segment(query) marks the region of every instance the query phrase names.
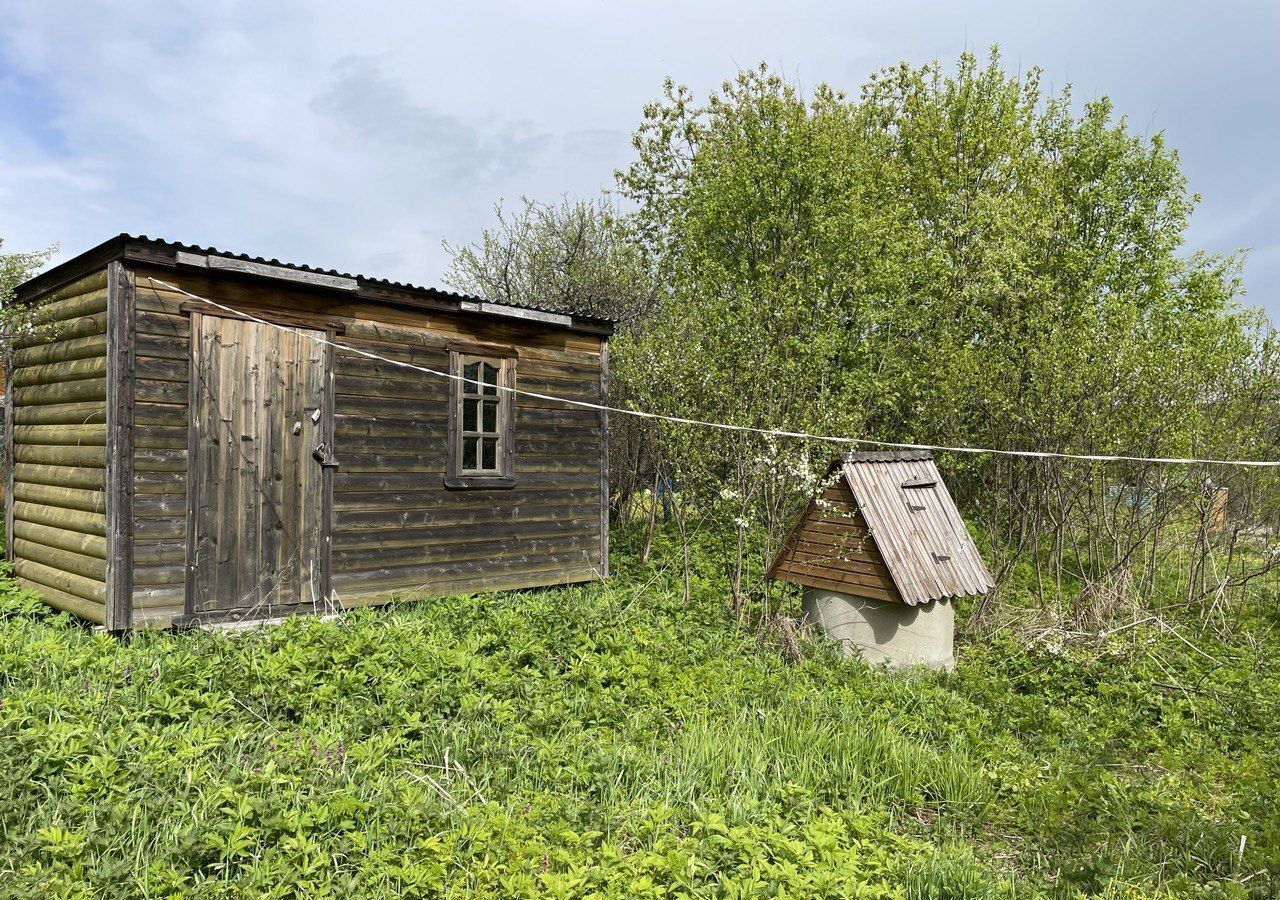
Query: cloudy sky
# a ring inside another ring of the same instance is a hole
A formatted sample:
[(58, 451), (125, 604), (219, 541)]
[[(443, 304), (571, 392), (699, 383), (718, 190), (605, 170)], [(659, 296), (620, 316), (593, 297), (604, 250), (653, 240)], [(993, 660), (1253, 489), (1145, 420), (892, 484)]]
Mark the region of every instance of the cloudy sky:
[(1072, 82), (1079, 98), (1108, 94), (1143, 134), (1162, 129), (1181, 152), (1193, 188), (1204, 196), (1190, 235), (1191, 246), (1225, 252), (1248, 247), (1247, 299), (1280, 317), (1280, 4), (1272, 2), (936, 3), (571, 2), (475, 3), (164, 2), (94, 3), (0, 0), (0, 234), (9, 249), (34, 249), (57, 242), (65, 258), (123, 230), (422, 283), (438, 283), (448, 258), (440, 242), (472, 240), (490, 220), (495, 199), (594, 194), (629, 160), (629, 133), (667, 74), (704, 94), (740, 67), (764, 60), (809, 86), (823, 80), (854, 91), (874, 69), (900, 61), (954, 60), (961, 51), (1000, 43), (1010, 67), (1041, 66), (1050, 87)]

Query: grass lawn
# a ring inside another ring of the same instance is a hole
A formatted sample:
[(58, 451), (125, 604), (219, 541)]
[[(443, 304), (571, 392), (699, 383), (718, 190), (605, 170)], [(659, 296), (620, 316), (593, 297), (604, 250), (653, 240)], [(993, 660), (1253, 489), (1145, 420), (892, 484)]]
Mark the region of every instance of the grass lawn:
[(1002, 634), (962, 644), (955, 673), (887, 677), (820, 644), (798, 664), (731, 622), (718, 586), (695, 578), (693, 601), (682, 603), (678, 572), (656, 564), (642, 570), (623, 535), (609, 585), (425, 601), (243, 633), (143, 633), (123, 643), (41, 609), (29, 595), (6, 588), (0, 610), (0, 897), (677, 897), (1274, 896), (1280, 885), (1280, 676), (1276, 671), (1280, 615), (1261, 603), (1230, 642), (1208, 636), (1183, 622), (1175, 634), (1149, 623), (1096, 642), (1063, 647)]

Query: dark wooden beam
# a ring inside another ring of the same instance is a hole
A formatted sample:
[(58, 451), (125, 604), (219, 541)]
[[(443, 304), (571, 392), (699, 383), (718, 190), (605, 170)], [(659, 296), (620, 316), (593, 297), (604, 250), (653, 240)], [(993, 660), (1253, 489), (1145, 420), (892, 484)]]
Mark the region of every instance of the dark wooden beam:
[[(320, 537), (319, 601), (327, 610), (332, 596), (332, 546), (334, 466), (325, 465), (322, 470)], [(320, 424), (321, 431), (320, 438), (331, 460), (335, 453), (335, 416), (334, 348), (331, 343), (322, 347), (323, 369), (323, 409)], [(330, 331), (325, 337), (331, 342), (336, 336)]]
[(110, 631), (121, 632), (131, 627), (133, 582), (134, 416), (136, 294), (134, 272), (119, 259), (108, 264), (106, 432), (106, 543), (107, 547), (105, 627)]
[(608, 578), (609, 574), (609, 470), (608, 447), (608, 412), (605, 408), (608, 404), (608, 395), (609, 357), (607, 340), (602, 340), (600, 355), (600, 406), (599, 414), (600, 482), (600, 533), (601, 555), (601, 578)]
[(13, 561), (13, 540), (14, 516), (13, 512), (16, 463), (14, 457), (14, 396), (12, 350), (7, 323), (4, 327), (3, 343), (4, 419), (4, 459), (6, 487), (4, 502), (4, 559), (9, 562)]

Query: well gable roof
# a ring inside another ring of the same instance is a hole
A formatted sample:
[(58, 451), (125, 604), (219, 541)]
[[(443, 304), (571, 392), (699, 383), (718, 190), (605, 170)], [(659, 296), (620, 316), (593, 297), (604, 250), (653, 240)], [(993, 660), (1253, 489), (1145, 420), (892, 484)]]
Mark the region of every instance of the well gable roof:
[[(851, 454), (831, 465), (830, 473), (842, 480), (852, 494), (861, 517), (902, 601), (912, 606), (938, 599), (983, 594), (994, 584), (929, 452), (914, 451), (878, 451)], [(819, 515), (817, 501), (810, 503), (795, 530), (802, 535), (811, 517)], [(781, 570), (792, 541), (787, 541), (770, 571)], [(828, 564), (836, 568), (851, 564), (835, 555)], [(848, 518), (850, 530), (859, 527), (854, 517)]]

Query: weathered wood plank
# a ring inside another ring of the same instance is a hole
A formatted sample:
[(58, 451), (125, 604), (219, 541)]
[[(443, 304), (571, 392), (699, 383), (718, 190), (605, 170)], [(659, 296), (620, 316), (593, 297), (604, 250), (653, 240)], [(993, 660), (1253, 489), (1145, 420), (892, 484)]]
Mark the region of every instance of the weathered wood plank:
[[(144, 565), (175, 564), (185, 566), (186, 554), (186, 542), (180, 538), (162, 541), (150, 540), (138, 540), (135, 536), (135, 569)], [(181, 585), (185, 578), (185, 569), (178, 569), (171, 583)], [(147, 582), (155, 584), (160, 582)]]
[(19, 538), (14, 541), (15, 559), (34, 562), (59, 571), (73, 574), (95, 581), (105, 581), (106, 565), (105, 559), (77, 553), (24, 539)]
[(335, 400), (334, 415), (348, 427), (354, 427), (357, 434), (363, 426), (375, 426), (380, 424), (409, 426), (409, 430), (401, 433), (414, 435), (425, 429), (438, 428), (446, 420), (448, 397), (443, 393), (433, 393), (420, 399), (388, 398), (380, 399), (338, 394)]
[(135, 339), (137, 356), (155, 359), (179, 360), (185, 365), (190, 357), (189, 339), (177, 335), (171, 336), (159, 336), (147, 334), (139, 334)]
[(38, 504), (16, 501), (13, 505), (15, 519), (101, 536), (105, 536), (106, 523), (104, 515), (76, 510), (69, 510)]
[(164, 380), (160, 381), (140, 379), (137, 383), (135, 391), (136, 400), (140, 403), (145, 402), (186, 405), (188, 400), (188, 386), (186, 378), (180, 381)]
[(43, 405), (18, 405), (15, 411), (15, 424), (20, 425), (53, 424), (105, 424), (106, 416), (106, 406), (104, 402), (71, 402)]
[(532, 406), (536, 401), (525, 401), (529, 398), (522, 398), (517, 407), (517, 425), (542, 423), (571, 425), (578, 424), (594, 429), (598, 427), (598, 410), (577, 407), (571, 407), (560, 404), (541, 406)]
[(151, 541), (185, 540), (187, 533), (186, 518), (169, 517), (165, 518), (135, 518), (135, 546)]
[(100, 468), (41, 465), (18, 463), (15, 472), (15, 481), (35, 484), (103, 490), (105, 483), (104, 471)]
[(162, 616), (165, 620), (162, 624), (168, 627), (170, 620), (185, 613), (185, 590), (181, 583), (150, 585), (135, 584), (134, 599), (135, 627), (161, 624), (159, 620)]
[(186, 493), (154, 493), (136, 492), (134, 498), (134, 517), (139, 520), (151, 518), (175, 518), (185, 514), (187, 503)]
[(582, 532), (543, 538), (520, 538), (513, 540), (508, 536), (496, 536), (493, 540), (451, 543), (437, 543), (425, 546), (393, 548), (381, 547), (335, 550), (333, 562), (335, 573), (380, 569), (392, 566), (402, 566), (458, 563), (469, 560), (482, 561), (486, 564), (477, 566), (482, 570), (490, 563), (499, 563), (511, 553), (518, 551), (518, 559), (527, 560), (537, 557), (551, 557), (574, 551), (580, 551), (589, 556), (598, 553), (598, 532), (592, 527)]
[[(476, 497), (459, 497), (459, 492), (448, 490), (441, 485), (434, 487), (424, 485), (423, 489), (414, 491), (348, 491), (335, 489), (334, 496), (335, 511), (342, 512), (360, 510), (393, 509), (408, 511), (418, 509), (427, 510), (461, 504), (482, 502)], [(516, 476), (520, 482), (535, 478), (543, 478), (543, 484), (561, 485), (566, 490), (583, 490), (592, 492), (592, 499), (597, 499), (598, 478), (576, 476), (565, 478), (557, 475), (543, 476)]]
[(106, 377), (107, 361), (104, 356), (90, 359), (81, 359), (45, 365), (36, 365), (16, 368), (13, 373), (13, 383), (15, 387), (56, 384), (81, 379), (93, 379)]
[(145, 335), (166, 338), (179, 338), (185, 344), (190, 340), (190, 316), (186, 314), (169, 314), (145, 309), (140, 301), (138, 307), (139, 311), (137, 316), (136, 327), (139, 335)]
[(187, 448), (140, 448), (135, 445), (135, 470), (151, 472), (180, 472), (185, 470), (187, 465)]
[(181, 584), (185, 575), (185, 561), (181, 559), (175, 562), (166, 563), (156, 563), (148, 562), (144, 564), (135, 563), (134, 572), (135, 598), (137, 587), (173, 587)]
[(72, 487), (61, 487), (43, 484), (34, 484), (17, 481), (14, 487), (14, 496), (16, 500), (42, 504), (52, 507), (90, 512), (106, 513), (106, 496), (104, 491)]
[(105, 622), (105, 606), (100, 602), (86, 599), (44, 584), (27, 577), (18, 576), (20, 586), (36, 591), (50, 606), (100, 625)]
[[(346, 452), (369, 453), (388, 452), (394, 448), (404, 451), (444, 453), (447, 437), (446, 418), (442, 415), (438, 417), (414, 419), (393, 419), (355, 415), (349, 413), (335, 417), (335, 429), (339, 445)], [(378, 440), (393, 441), (385, 446), (379, 446)]]
[(107, 292), (104, 288), (82, 289), (74, 289), (73, 293), (64, 294), (60, 291), (40, 300), (31, 317), (32, 324), (37, 326), (66, 321), (105, 312), (107, 308)]
[(135, 494), (177, 494), (185, 496), (187, 484), (186, 473), (174, 470), (160, 471), (135, 469), (134, 483)]
[(133, 499), (134, 443), (138, 436), (134, 420), (136, 361), (135, 347), (136, 289), (134, 273), (120, 260), (108, 264), (108, 327), (106, 347), (107, 360), (106, 441), (108, 448), (105, 485), (107, 554), (105, 576), (106, 627), (112, 631), (124, 631), (130, 627), (132, 612), (133, 572)]
[(594, 567), (585, 565), (574, 568), (554, 567), (544, 571), (529, 571), (499, 576), (490, 575), (479, 581), (473, 576), (449, 578), (410, 586), (392, 587), (345, 587), (339, 598), (344, 609), (386, 604), (394, 602), (409, 602), (432, 597), (479, 591), (498, 591), (598, 581), (601, 573)]
[(434, 583), (458, 581), (470, 585), (472, 590), (483, 590), (494, 580), (515, 575), (526, 577), (538, 573), (577, 570), (595, 565), (589, 550), (579, 550), (556, 555), (539, 554), (516, 556), (479, 565), (472, 560), (442, 565), (387, 567), (374, 570), (345, 571), (335, 562), (333, 585), (340, 593), (372, 589), (377, 590), (426, 588)]
[(186, 430), (188, 419), (188, 407), (184, 404), (180, 405), (167, 403), (136, 403), (134, 411), (134, 420), (136, 425), (158, 425), (180, 430)]
[(89, 401), (98, 401), (100, 405), (105, 405), (106, 383), (105, 377), (16, 388), (13, 393), (15, 402), (18, 406), (30, 406)]
[(866, 576), (876, 579), (878, 583), (888, 587), (893, 586), (893, 579), (887, 568), (883, 564), (872, 562), (860, 556), (841, 555), (827, 550), (816, 550), (810, 549), (813, 545), (801, 543), (791, 548), (785, 560), (779, 567), (780, 571), (792, 564), (819, 566)]
[(106, 560), (106, 542), (104, 537), (18, 520), (14, 524), (13, 537), (22, 539), (88, 556)]
[(788, 580), (795, 580), (804, 583), (803, 578), (812, 577), (822, 579), (826, 584), (837, 585), (833, 589), (874, 599), (901, 601), (901, 597), (895, 589), (886, 589), (885, 585), (877, 580), (844, 570), (816, 564), (807, 564), (792, 560), (785, 565), (785, 573)]
[(140, 425), (135, 425), (133, 430), (135, 443), (137, 447), (149, 449), (187, 450), (186, 427), (174, 425)]
[(362, 401), (353, 398), (373, 398), (389, 401), (369, 409), (370, 414), (395, 414), (396, 410), (402, 409), (411, 404), (394, 402), (396, 398), (423, 406), (430, 403), (447, 402), (448, 386), (444, 379), (423, 374), (419, 375), (408, 371), (401, 377), (379, 377), (366, 370), (361, 376), (345, 375), (335, 381), (338, 409), (360, 409)]
[(428, 526), (437, 523), (463, 524), (494, 520), (501, 521), (501, 516), (520, 510), (528, 510), (532, 516), (537, 510), (560, 505), (574, 507), (589, 506), (593, 507), (599, 502), (595, 487), (574, 491), (552, 491), (521, 497), (510, 491), (469, 491), (466, 506), (450, 502), (446, 496), (434, 505), (421, 508), (345, 509), (335, 501), (335, 525), (338, 530), (368, 528)]
[(139, 381), (164, 381), (179, 382), (185, 384), (189, 378), (189, 365), (188, 361), (151, 357), (138, 357), (136, 365), (136, 376)]
[(90, 425), (31, 425), (25, 426), (17, 424), (14, 428), (14, 441), (20, 445), (73, 446), (105, 446), (107, 429), (105, 424), (92, 424)]
[(104, 333), (90, 336), (60, 339), (18, 350), (14, 354), (14, 364), (18, 367), (28, 367), (54, 364), (68, 361), (101, 357), (105, 357), (107, 338)]
[[(19, 444), (14, 447), (14, 459), (20, 463), (26, 463), (76, 467), (90, 467), (105, 468), (106, 460), (105, 446), (74, 446), (56, 445), (48, 446)], [(12, 435), (13, 429), (8, 430)]]
[(32, 560), (19, 558), (14, 561), (14, 572), (18, 577), (100, 604), (105, 604), (106, 586), (102, 581), (89, 578), (42, 564)]
[[(496, 524), (505, 526), (551, 520), (579, 522), (594, 521), (596, 506), (595, 491), (582, 490), (565, 494), (550, 492), (538, 497), (515, 497), (509, 490), (501, 497), (480, 503), (459, 504), (445, 501), (435, 507), (398, 511), (361, 510), (343, 511), (335, 520), (346, 530), (390, 530), (419, 527), (457, 529), (462, 526)], [(512, 533), (509, 527), (505, 533)]]
[(17, 350), (43, 345), (56, 340), (67, 340), (88, 337), (100, 334), (105, 334), (107, 318), (105, 311), (99, 313), (42, 325), (14, 338), (13, 345)]

